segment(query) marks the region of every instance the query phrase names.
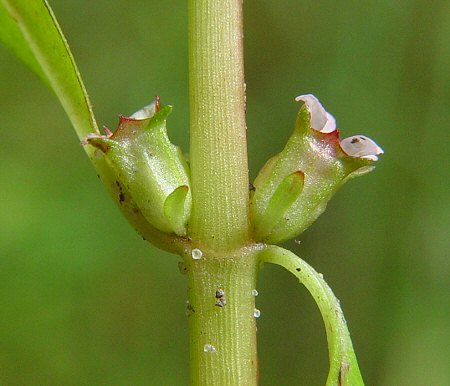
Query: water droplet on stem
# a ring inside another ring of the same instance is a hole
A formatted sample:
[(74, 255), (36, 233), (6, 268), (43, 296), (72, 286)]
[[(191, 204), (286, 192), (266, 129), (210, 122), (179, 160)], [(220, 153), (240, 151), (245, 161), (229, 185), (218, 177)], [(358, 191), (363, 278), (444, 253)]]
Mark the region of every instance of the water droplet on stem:
[(203, 253), (200, 249), (194, 248), (196, 249), (192, 249), (191, 254), (191, 255), (194, 260), (198, 260), (202, 258), (203, 254)]

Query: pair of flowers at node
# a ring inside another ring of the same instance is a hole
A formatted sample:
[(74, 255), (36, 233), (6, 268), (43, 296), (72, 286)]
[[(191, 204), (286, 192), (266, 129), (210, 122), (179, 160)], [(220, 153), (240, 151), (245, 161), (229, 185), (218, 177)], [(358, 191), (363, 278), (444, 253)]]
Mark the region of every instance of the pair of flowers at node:
[(383, 150), (371, 139), (361, 135), (354, 136), (340, 140), (334, 117), (326, 111), (315, 96), (310, 94), (297, 96), (294, 100), (304, 102), (299, 111), (294, 131), (283, 150), (268, 161), (263, 167), (254, 182), (255, 189), (251, 198), (251, 215), (255, 240), (270, 243), (278, 243), (294, 237), (307, 229), (325, 209), (328, 201), (339, 188), (349, 179), (371, 171)]
[[(294, 131), (283, 150), (264, 165), (254, 182), (255, 189), (251, 194), (251, 218), (255, 242), (277, 243), (295, 237), (306, 229), (324, 210), (329, 199), (349, 178), (366, 173), (372, 170), (379, 154), (384, 152), (373, 140), (361, 135), (340, 140), (335, 120), (313, 95), (301, 95), (295, 99), (304, 103), (298, 113)], [(106, 129), (106, 135), (90, 134), (83, 143), (94, 146), (101, 152), (116, 178), (114, 182), (117, 193), (117, 200), (124, 210), (139, 211), (151, 227), (168, 234), (186, 237), (192, 202), (189, 167), (180, 149), (172, 144), (167, 136), (166, 121), (172, 106), (160, 106), (158, 97), (154, 103), (138, 111), (129, 117), (121, 116), (117, 130), (113, 133)]]

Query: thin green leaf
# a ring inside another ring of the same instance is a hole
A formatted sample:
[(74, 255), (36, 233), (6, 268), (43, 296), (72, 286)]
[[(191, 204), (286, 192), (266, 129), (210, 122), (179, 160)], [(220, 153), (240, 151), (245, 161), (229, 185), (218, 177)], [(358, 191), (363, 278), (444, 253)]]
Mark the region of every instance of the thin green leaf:
[(316, 272), (312, 267), (293, 253), (278, 246), (269, 246), (259, 254), (260, 262), (272, 263), (282, 266), (299, 279), (300, 282), (306, 287), (313, 297), (319, 309), (324, 321), (328, 343), (330, 367), (327, 379), (326, 386), (363, 386), (364, 384), (356, 358), (347, 326), (339, 301), (334, 294), (321, 275)]
[(51, 88), (49, 82), (40, 65), (37, 61), (35, 57), (18, 26), (16, 21), (11, 16), (8, 12), (3, 3), (0, 3), (0, 41), (7, 47), (12, 50), (17, 57), (21, 60), (50, 88)]
[[(0, 26), (2, 30), (1, 39), (9, 47), (36, 73), (49, 84), (57, 96), (70, 119), (80, 139), (93, 131), (98, 132), (97, 126), (88, 97), (79, 73), (65, 38), (48, 3), (44, 0), (1, 0), (0, 21), (4, 23)], [(86, 149), (90, 154), (90, 149)]]

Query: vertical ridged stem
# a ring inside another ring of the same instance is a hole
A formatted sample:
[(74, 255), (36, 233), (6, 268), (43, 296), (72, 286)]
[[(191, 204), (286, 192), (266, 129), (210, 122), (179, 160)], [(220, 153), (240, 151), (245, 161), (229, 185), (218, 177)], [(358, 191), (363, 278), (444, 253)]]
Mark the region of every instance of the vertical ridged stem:
[(190, 97), (190, 154), (192, 177), (193, 211), (189, 226), (192, 238), (208, 248), (218, 250), (230, 250), (246, 243), (249, 237), (248, 214), (248, 169), (246, 135), (242, 28), (242, 0), (217, 1), (211, 0), (189, 0), (189, 75)]
[[(242, 0), (189, 0), (189, 75), (190, 97), (190, 157), (193, 209), (189, 224), (189, 234), (194, 244), (204, 252), (200, 260), (187, 259), (189, 282), (189, 303), (188, 307), (190, 336), (191, 385), (234, 385), (251, 386), (257, 384), (256, 329), (254, 315), (254, 297), (252, 293), (256, 280), (256, 254), (241, 248), (249, 244), (249, 208), (248, 169), (246, 135), (242, 26)], [(226, 304), (216, 305), (218, 291), (223, 290)]]
[[(218, 258), (217, 256), (204, 258), (191, 262), (188, 267), (189, 275), (189, 300), (188, 309), (190, 333), (191, 384), (196, 386), (203, 385), (217, 385), (252, 386), (257, 384), (256, 327), (254, 313), (255, 299), (251, 292), (255, 288), (256, 268), (256, 259), (254, 253), (242, 256)], [(219, 299), (215, 296), (218, 290), (224, 293), (223, 298)], [(222, 302), (220, 306), (216, 305), (217, 301)]]

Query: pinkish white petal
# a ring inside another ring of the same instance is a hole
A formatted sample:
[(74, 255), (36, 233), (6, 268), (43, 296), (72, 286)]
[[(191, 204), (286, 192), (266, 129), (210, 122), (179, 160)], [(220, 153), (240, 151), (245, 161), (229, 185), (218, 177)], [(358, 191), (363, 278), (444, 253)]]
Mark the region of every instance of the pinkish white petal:
[(148, 105), (137, 111), (130, 116), (130, 118), (138, 120), (147, 119), (152, 117), (155, 113), (155, 102), (154, 102), (149, 105)]
[(334, 117), (326, 111), (319, 101), (314, 95), (310, 94), (296, 96), (295, 100), (304, 102), (308, 111), (310, 115), (311, 128), (317, 131), (324, 133), (330, 133), (336, 130), (336, 122)]
[(374, 141), (367, 137), (360, 135), (344, 138), (340, 142), (341, 147), (344, 152), (348, 155), (352, 157), (362, 158), (377, 161), (378, 159), (377, 155), (385, 153), (383, 151)]
[(336, 121), (334, 117), (330, 114), (328, 112), (326, 113), (327, 117), (327, 121), (325, 125), (320, 131), (320, 132), (325, 133), (330, 133), (336, 130)]

